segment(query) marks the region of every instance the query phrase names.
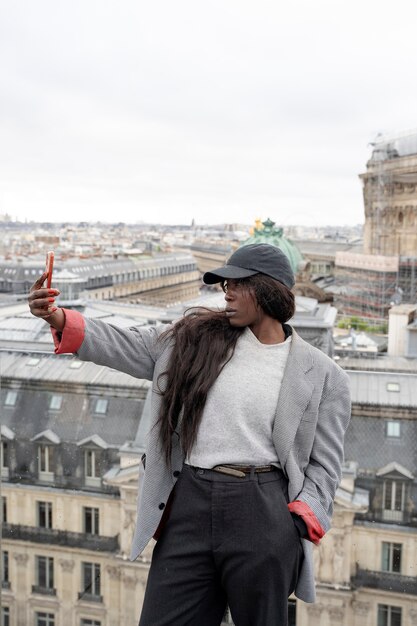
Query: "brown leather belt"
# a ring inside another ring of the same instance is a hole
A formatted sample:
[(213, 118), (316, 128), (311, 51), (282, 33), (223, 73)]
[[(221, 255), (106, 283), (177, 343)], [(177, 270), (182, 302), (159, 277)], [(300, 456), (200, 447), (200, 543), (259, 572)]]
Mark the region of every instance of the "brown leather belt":
[(243, 478), (247, 475), (251, 473), (253, 468), (254, 473), (261, 473), (273, 471), (276, 469), (275, 466), (270, 465), (262, 466), (248, 466), (226, 465), (219, 465), (212, 468), (212, 470), (217, 472), (236, 477)]

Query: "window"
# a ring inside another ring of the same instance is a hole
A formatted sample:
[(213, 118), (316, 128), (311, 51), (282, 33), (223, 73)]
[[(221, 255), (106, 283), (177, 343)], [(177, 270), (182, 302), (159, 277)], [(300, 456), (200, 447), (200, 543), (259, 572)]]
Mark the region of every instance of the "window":
[(386, 424), (386, 435), (387, 437), (398, 438), (401, 436), (401, 422), (397, 420), (398, 421), (387, 421)]
[(90, 507), (84, 507), (84, 532), (87, 534), (99, 535), (99, 509)]
[(2, 521), (3, 523), (7, 523), (7, 498), (4, 496), (2, 496)]
[(38, 501), (37, 504), (37, 525), (42, 528), (51, 529), (52, 527), (52, 503), (48, 502)]
[(381, 570), (388, 572), (401, 573), (401, 566), (402, 544), (386, 542), (382, 542), (382, 559)]
[(17, 399), (17, 391), (11, 390), (9, 390), (6, 395), (4, 405), (7, 406), (15, 406)]
[(100, 484), (99, 463), (99, 453), (94, 450), (85, 450), (85, 481), (87, 485), (96, 486)]
[(4, 588), (8, 588), (9, 586), (9, 555), (8, 551), (2, 551), (1, 556), (1, 573), (2, 587)]
[(0, 456), (1, 454), (1, 476), (7, 478), (9, 475), (9, 442), (5, 440), (2, 440), (1, 443)]
[(1, 443), (1, 468), (4, 469), (8, 469), (9, 467), (9, 445), (8, 441), (2, 440)]
[(388, 521), (402, 521), (405, 498), (405, 484), (403, 481), (389, 480), (385, 480), (383, 484), (383, 518)]
[(107, 413), (108, 401), (108, 400), (103, 398), (99, 398), (96, 402), (94, 412), (97, 414), (104, 415)]
[(81, 625), (79, 626), (101, 626), (101, 622), (94, 619), (84, 618), (82, 619), (81, 620)]
[(82, 590), (79, 595), (80, 598), (87, 596), (93, 598), (101, 600), (101, 582), (100, 565), (95, 563), (83, 562), (82, 565)]
[(52, 461), (53, 451), (50, 445), (42, 444), (38, 446), (38, 464), (39, 478), (47, 480), (53, 480)]
[(401, 607), (392, 606), (386, 605), (378, 605), (378, 619), (377, 626), (402, 626), (402, 611)]
[(54, 614), (50, 613), (40, 612), (36, 612), (35, 617), (35, 625), (38, 626), (55, 626), (55, 619)]
[(43, 591), (47, 590), (52, 591), (54, 587), (54, 563), (52, 557), (38, 556), (35, 557), (36, 575), (36, 589), (33, 591)]
[(2, 607), (1, 610), (1, 626), (10, 626), (10, 611), (9, 607)]
[(52, 410), (59, 410), (61, 409), (62, 401), (62, 395), (57, 394), (53, 394), (50, 398), (49, 407)]

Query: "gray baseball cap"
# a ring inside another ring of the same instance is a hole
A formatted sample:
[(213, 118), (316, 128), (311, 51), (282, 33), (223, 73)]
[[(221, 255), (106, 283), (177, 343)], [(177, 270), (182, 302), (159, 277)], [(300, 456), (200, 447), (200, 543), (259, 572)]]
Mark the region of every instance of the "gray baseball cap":
[(294, 274), (287, 256), (278, 248), (269, 244), (261, 243), (245, 245), (237, 249), (230, 257), (224, 266), (206, 273), (202, 276), (205, 284), (213, 284), (221, 282), (228, 279), (242, 279), (257, 274), (263, 274), (271, 277), (285, 285), (290, 290), (295, 284)]

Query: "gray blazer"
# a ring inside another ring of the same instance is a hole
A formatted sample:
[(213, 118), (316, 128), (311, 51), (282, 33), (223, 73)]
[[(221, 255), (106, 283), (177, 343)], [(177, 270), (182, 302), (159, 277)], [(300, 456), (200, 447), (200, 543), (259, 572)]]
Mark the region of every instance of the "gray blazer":
[[(287, 477), (290, 501), (301, 500), (310, 507), (325, 532), (330, 528), (334, 496), (341, 478), (344, 436), (350, 417), (350, 398), (348, 376), (342, 369), (323, 353), (306, 342), (293, 330), (293, 337), (277, 405), (273, 434), (273, 440), (281, 466)], [(167, 467), (159, 444), (157, 423), (161, 398), (158, 390), (163, 388), (163, 377), (158, 381), (158, 377), (167, 369), (172, 347), (169, 340), (157, 341), (166, 326), (123, 329), (96, 320), (86, 319), (85, 337), (77, 353), (80, 359), (87, 360), (125, 372), (135, 377), (153, 381), (151, 403), (151, 422), (146, 455), (146, 471), (141, 467), (140, 472), (136, 527), (131, 550), (131, 560), (136, 559), (150, 540), (159, 524), (164, 508), (184, 461), (177, 432), (173, 436), (172, 467)], [(312, 543), (303, 539), (304, 559), (295, 593), (298, 598), (307, 602), (314, 602), (315, 596)]]

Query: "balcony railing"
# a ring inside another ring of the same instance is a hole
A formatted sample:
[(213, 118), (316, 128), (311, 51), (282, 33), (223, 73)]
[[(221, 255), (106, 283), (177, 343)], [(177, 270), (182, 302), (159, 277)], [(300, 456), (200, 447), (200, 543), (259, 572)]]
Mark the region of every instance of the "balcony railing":
[(50, 595), (55, 596), (56, 594), (56, 589), (52, 587), (47, 587), (39, 585), (32, 585), (32, 593), (40, 594), (45, 595)]
[(400, 510), (394, 510), (384, 509), (382, 512), (382, 517), (384, 521), (395, 522), (399, 523), (403, 522), (404, 516), (404, 512)]
[(110, 537), (73, 532), (55, 529), (50, 529), (6, 523), (3, 523), (2, 530), (3, 539), (10, 539), (28, 541), (35, 543), (60, 545), (72, 548), (80, 548), (103, 552), (117, 552), (119, 549), (119, 539), (118, 535)]
[(356, 576), (353, 577), (352, 582), (355, 587), (366, 587), (374, 589), (379, 589), (399, 593), (404, 593), (417, 596), (417, 577), (406, 576), (389, 572), (376, 571), (357, 568)]

